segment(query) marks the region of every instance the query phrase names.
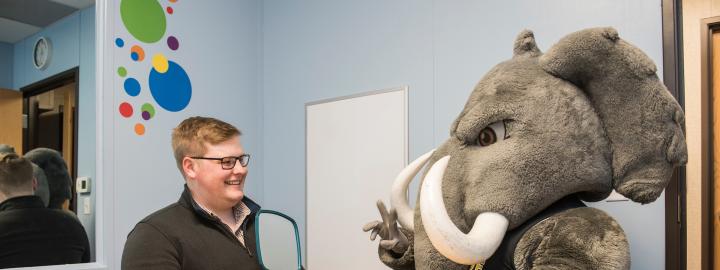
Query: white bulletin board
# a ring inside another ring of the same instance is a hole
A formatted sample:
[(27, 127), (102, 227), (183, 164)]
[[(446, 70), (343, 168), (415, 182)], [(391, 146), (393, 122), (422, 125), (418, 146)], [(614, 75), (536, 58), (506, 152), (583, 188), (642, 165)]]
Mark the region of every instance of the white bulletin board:
[(371, 242), (368, 233), (361, 231), (364, 223), (381, 219), (375, 203), (380, 198), (389, 206), (390, 189), (394, 179), (407, 163), (408, 150), (407, 129), (407, 86), (315, 102), (306, 104), (306, 210), (307, 268), (315, 270), (332, 269), (388, 269), (379, 259), (377, 254), (378, 240)]

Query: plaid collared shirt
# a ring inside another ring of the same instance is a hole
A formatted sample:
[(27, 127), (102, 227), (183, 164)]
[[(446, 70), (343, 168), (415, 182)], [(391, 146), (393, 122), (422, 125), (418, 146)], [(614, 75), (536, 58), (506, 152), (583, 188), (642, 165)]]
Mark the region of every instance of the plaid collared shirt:
[[(233, 216), (235, 223), (239, 225), (237, 231), (233, 232), (236, 237), (241, 243), (245, 247), (244, 238), (244, 233), (242, 230), (242, 224), (249, 215), (251, 211), (247, 205), (241, 201), (232, 208)], [(219, 217), (211, 211), (210, 211), (205, 207), (197, 203), (201, 208), (210, 215), (214, 217)]]
[(242, 224), (249, 215), (251, 211), (248, 206), (241, 201), (236, 205), (233, 208), (233, 213), (236, 224), (241, 224), (238, 228), (234, 233), (241, 243), (245, 246), (244, 239), (244, 233), (242, 229)]

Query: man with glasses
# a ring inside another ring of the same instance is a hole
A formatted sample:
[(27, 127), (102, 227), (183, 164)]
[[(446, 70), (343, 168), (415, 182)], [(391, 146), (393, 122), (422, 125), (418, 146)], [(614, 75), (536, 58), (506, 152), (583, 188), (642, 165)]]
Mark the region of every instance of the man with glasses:
[(216, 119), (203, 117), (192, 117), (182, 121), (172, 132), (172, 145), (177, 165), (185, 180), (185, 188), (178, 202), (170, 205), (141, 220), (129, 234), (122, 257), (122, 270), (148, 269), (158, 270), (169, 269), (261, 269), (255, 254), (254, 214), (260, 207), (246, 196), (243, 191), (250, 156), (244, 152), (240, 140), (240, 131), (232, 125)]

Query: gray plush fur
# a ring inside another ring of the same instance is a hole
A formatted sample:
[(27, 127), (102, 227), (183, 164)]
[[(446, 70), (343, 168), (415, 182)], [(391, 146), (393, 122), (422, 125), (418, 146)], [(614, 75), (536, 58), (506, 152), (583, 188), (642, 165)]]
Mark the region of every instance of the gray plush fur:
[[(380, 260), (393, 269), (402, 270), (410, 270), (415, 269), (414, 260), (413, 248), (411, 247), (403, 254), (397, 254), (389, 250), (379, 247), (378, 252)], [(413, 245), (413, 232), (402, 228), (399, 228), (402, 233), (406, 235), (411, 246)]]
[(588, 96), (603, 122), (614, 151), (612, 160), (613, 168), (613, 185), (619, 193), (637, 202), (646, 203), (654, 201), (660, 194), (670, 179), (673, 169), (669, 164), (685, 164), (687, 160), (687, 151), (683, 132), (684, 122), (683, 111), (655, 74), (656, 68), (652, 62), (642, 51), (619, 38), (617, 32), (611, 27), (581, 31), (567, 36), (540, 59), (542, 67), (550, 73), (579, 85)]
[[(681, 108), (655, 75), (655, 67), (650, 59), (637, 48), (622, 40), (613, 28), (595, 28), (575, 32), (565, 37), (543, 55), (537, 47), (532, 32), (522, 31), (515, 42), (513, 58), (497, 65), (484, 76), (471, 94), (464, 108), (451, 127), (449, 139), (436, 149), (429, 164), (447, 155), (451, 156), (442, 184), (446, 208), (451, 219), (461, 231), (467, 233), (478, 214), (488, 211), (501, 214), (509, 220), (509, 230), (514, 229), (556, 201), (571, 194), (578, 194), (585, 201), (597, 201), (606, 198), (614, 189), (636, 202), (646, 203), (654, 201), (666, 186), (674, 167), (686, 163), (687, 153), (683, 132), (684, 120)], [(572, 264), (581, 269), (629, 269), (628, 245), (622, 230), (614, 220), (601, 211), (592, 209), (578, 209), (564, 212), (537, 224), (524, 236), (515, 254), (516, 267), (520, 269), (560, 269)], [(396, 269), (466, 269), (470, 267), (452, 262), (436, 251), (424, 231), (418, 203), (415, 209), (414, 238), (407, 253), (380, 257), (383, 262)], [(477, 142), (480, 131), (498, 120), (506, 123), (507, 138), (487, 146), (480, 146)]]
[(48, 206), (50, 208), (60, 209), (64, 201), (72, 198), (71, 187), (72, 183), (67, 166), (60, 153), (56, 150), (45, 148), (37, 148), (26, 153), (24, 157), (36, 164), (36, 165), (42, 169), (47, 179), (50, 194)]
[(534, 226), (523, 237), (518, 244), (515, 253), (514, 260), (517, 270), (547, 269), (630, 269), (629, 246), (622, 229), (616, 221), (601, 210), (589, 207), (572, 209), (559, 213), (542, 221)]

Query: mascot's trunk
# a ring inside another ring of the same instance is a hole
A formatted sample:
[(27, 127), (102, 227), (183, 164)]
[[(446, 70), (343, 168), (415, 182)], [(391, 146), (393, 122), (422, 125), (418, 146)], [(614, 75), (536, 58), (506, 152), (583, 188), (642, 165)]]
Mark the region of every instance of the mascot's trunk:
[(437, 161), (428, 171), (422, 184), (420, 196), (420, 211), (424, 228), (432, 244), (440, 254), (457, 263), (467, 265), (471, 265), (484, 262), (491, 256), (499, 246), (507, 230), (509, 222), (505, 217), (497, 213), (485, 212), (478, 215), (472, 228), (468, 234), (463, 234), (451, 220), (447, 212), (442, 195), (442, 178), (450, 157), (446, 156)]

